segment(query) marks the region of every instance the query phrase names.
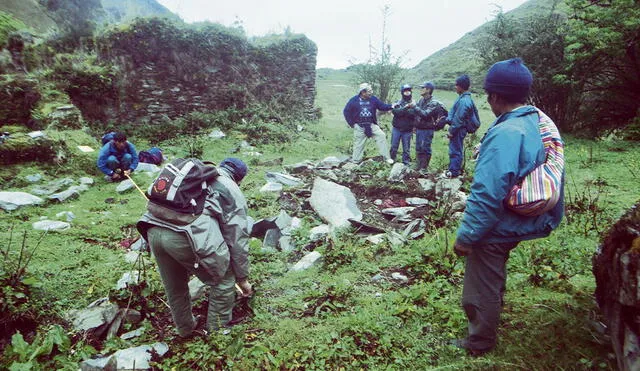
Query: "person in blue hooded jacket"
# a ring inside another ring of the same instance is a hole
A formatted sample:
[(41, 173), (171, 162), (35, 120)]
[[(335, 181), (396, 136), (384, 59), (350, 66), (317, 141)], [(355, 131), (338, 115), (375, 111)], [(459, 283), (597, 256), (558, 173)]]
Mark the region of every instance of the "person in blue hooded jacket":
[(538, 126), (539, 117), (536, 108), (525, 104), (533, 81), (531, 73), (520, 58), (496, 62), (487, 73), (484, 85), (488, 102), (497, 118), (488, 130), (481, 142), (470, 193), (454, 246), (455, 253), (460, 256), (466, 256), (462, 303), (463, 308), (468, 319), (468, 337), (457, 341), (456, 345), (465, 349), (476, 357), (492, 350), (495, 346), (506, 281), (506, 265), (510, 252), (519, 242), (548, 236), (559, 224), (563, 216), (564, 200), (561, 186), (558, 204), (550, 210), (538, 216), (525, 216), (515, 213), (506, 206), (505, 199), (511, 188), (539, 165), (545, 162), (545, 152)]
[(119, 181), (129, 176), (131, 172), (137, 168), (139, 160), (137, 151), (135, 147), (132, 143), (128, 142), (125, 134), (119, 132), (114, 134), (113, 139), (104, 144), (99, 153), (97, 161), (97, 166), (105, 175), (105, 179), (109, 181)]
[(476, 108), (469, 91), (470, 85), (470, 79), (468, 75), (464, 74), (456, 78), (455, 85), (456, 91), (459, 95), (448, 114), (446, 122), (449, 124), (448, 135), (449, 141), (449, 166), (444, 175), (448, 178), (454, 178), (460, 176), (462, 171), (463, 155), (463, 144), (467, 131), (468, 122), (475, 119), (479, 121)]
[(373, 90), (370, 84), (366, 83), (360, 84), (358, 94), (353, 97), (348, 101), (343, 110), (343, 114), (348, 125), (354, 129), (354, 136), (353, 151), (351, 161), (357, 163), (361, 162), (364, 152), (366, 141), (369, 138), (374, 138), (380, 154), (384, 158), (387, 163), (392, 164), (393, 162), (390, 157), (385, 132), (377, 125), (377, 111), (388, 111), (392, 109), (391, 105), (383, 103), (377, 97), (373, 95)]

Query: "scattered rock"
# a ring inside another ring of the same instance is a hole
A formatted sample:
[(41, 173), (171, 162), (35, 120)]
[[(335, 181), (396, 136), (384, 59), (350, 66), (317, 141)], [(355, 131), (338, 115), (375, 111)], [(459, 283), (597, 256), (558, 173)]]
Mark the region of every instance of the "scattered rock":
[(281, 192), (283, 189), (283, 185), (279, 183), (268, 181), (265, 185), (261, 187), (260, 192), (264, 193), (269, 192)]
[(70, 223), (59, 221), (43, 220), (33, 223), (32, 227), (36, 230), (49, 231), (61, 231), (69, 229), (71, 227)]
[(38, 174), (28, 175), (25, 178), (28, 182), (33, 183), (39, 182), (42, 178), (42, 176), (40, 173), (36, 173)]
[(346, 227), (350, 225), (349, 219), (361, 220), (363, 216), (357, 205), (357, 200), (349, 188), (340, 185), (320, 178), (315, 178), (311, 196), (309, 201), (313, 209), (317, 212), (320, 217), (335, 228), (339, 228)]
[(5, 209), (3, 210), (11, 211), (23, 206), (29, 206), (41, 204), (45, 201), (38, 197), (25, 192), (6, 192), (0, 191), (0, 208)]
[(324, 238), (329, 234), (330, 230), (330, 226), (326, 224), (323, 224), (318, 226), (314, 227), (310, 230), (309, 239), (312, 242), (317, 241)]
[(266, 172), (265, 175), (267, 182), (279, 183), (283, 185), (288, 186), (294, 187), (299, 186), (303, 184), (302, 180), (287, 174), (280, 173), (274, 172)]
[(67, 222), (70, 222), (74, 220), (75, 218), (75, 216), (73, 212), (68, 211), (64, 211), (56, 214), (57, 219), (58, 218), (62, 218), (64, 217)]
[(408, 283), (408, 277), (397, 272), (393, 272), (391, 275), (391, 278), (399, 282), (404, 283)]
[(388, 181), (393, 182), (401, 182), (411, 169), (402, 163), (395, 163), (392, 167), (392, 168), (387, 178)]
[(111, 323), (116, 316), (118, 311), (118, 307), (115, 303), (110, 303), (108, 297), (105, 297), (97, 300), (87, 306), (87, 308), (82, 310), (71, 310), (68, 315), (75, 331), (85, 331), (92, 330), (107, 324)]
[(300, 271), (305, 270), (313, 266), (321, 260), (322, 256), (318, 251), (314, 251), (307, 254), (290, 269), (292, 271)]
[(133, 182), (129, 179), (126, 179), (119, 183), (117, 187), (116, 188), (116, 192), (121, 193), (125, 192), (135, 187), (134, 186)]

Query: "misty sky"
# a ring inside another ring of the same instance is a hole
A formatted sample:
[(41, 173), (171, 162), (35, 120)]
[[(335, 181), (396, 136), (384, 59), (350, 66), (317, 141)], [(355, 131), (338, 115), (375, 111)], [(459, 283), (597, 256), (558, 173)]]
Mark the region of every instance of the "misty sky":
[(523, 4), (527, 0), (459, 0), (455, 1), (439, 0), (341, 0), (294, 1), (290, 0), (156, 0), (188, 22), (207, 21), (217, 22), (228, 26), (237, 21), (241, 22), (248, 36), (259, 36), (271, 33), (282, 33), (287, 26), (295, 33), (303, 33), (318, 45), (317, 67), (345, 68), (354, 62), (365, 62), (369, 55), (369, 41), (376, 47), (380, 45), (383, 19), (382, 9), (386, 3), (390, 5), (391, 13), (387, 21), (387, 38), (395, 57), (406, 53), (404, 67), (412, 67), (428, 56), (454, 42), (483, 23), (492, 19), (499, 5), (506, 12)]

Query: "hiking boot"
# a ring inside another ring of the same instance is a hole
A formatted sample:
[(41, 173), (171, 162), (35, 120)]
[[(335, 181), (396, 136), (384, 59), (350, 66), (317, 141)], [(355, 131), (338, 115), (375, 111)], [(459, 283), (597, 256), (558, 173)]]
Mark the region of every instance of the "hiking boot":
[(480, 349), (476, 349), (469, 346), (468, 340), (465, 338), (460, 339), (455, 339), (450, 342), (450, 345), (460, 349), (464, 349), (470, 357), (479, 357), (484, 355), (492, 350), (493, 348)]

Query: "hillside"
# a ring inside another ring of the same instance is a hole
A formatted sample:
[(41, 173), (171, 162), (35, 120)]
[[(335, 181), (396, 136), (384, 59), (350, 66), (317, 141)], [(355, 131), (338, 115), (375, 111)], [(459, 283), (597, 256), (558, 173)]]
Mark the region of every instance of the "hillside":
[[(99, 12), (101, 18), (93, 20), (98, 24), (109, 23), (118, 23), (125, 22), (137, 17), (149, 17), (153, 16), (170, 18), (175, 20), (179, 19), (179, 17), (154, 0), (101, 0), (102, 7), (105, 12)], [(51, 12), (37, 0), (4, 0), (0, 2), (0, 11), (8, 13), (34, 30), (41, 33), (57, 29), (56, 22), (52, 16)]]
[[(424, 59), (408, 72), (409, 81), (433, 80), (440, 87), (452, 88), (454, 78), (463, 73), (467, 73), (472, 77), (472, 81), (477, 84), (483, 79), (480, 62), (477, 56), (477, 45), (488, 31), (494, 21), (490, 21), (469, 32), (452, 44), (440, 50)], [(506, 14), (517, 19), (522, 19), (538, 15), (546, 14), (550, 11), (557, 0), (530, 0)]]

